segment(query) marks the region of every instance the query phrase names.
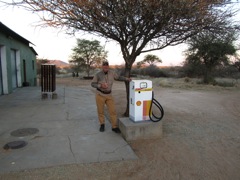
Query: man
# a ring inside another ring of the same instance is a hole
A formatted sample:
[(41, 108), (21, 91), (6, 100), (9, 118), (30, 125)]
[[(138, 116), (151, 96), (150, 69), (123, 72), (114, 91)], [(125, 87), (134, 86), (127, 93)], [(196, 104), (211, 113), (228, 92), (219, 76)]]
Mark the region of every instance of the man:
[(132, 79), (121, 76), (120, 76), (113, 71), (109, 69), (109, 63), (105, 60), (102, 64), (102, 71), (98, 72), (94, 77), (91, 84), (92, 87), (96, 88), (96, 102), (98, 114), (98, 117), (100, 125), (100, 132), (104, 132), (106, 130), (105, 129), (104, 107), (106, 103), (110, 116), (110, 118), (112, 129), (115, 133), (121, 133), (120, 129), (118, 128), (117, 117), (114, 100), (112, 94), (112, 88), (113, 82), (114, 80), (125, 81), (129, 81)]

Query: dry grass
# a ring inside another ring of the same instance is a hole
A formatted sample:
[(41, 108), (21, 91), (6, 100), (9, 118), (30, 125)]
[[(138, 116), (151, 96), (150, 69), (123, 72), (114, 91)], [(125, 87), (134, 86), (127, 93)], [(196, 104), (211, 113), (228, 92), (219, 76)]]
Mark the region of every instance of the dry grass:
[(235, 79), (219, 78), (216, 79), (216, 83), (217, 82), (215, 85), (209, 84), (210, 85), (203, 84), (201, 83), (201, 79), (182, 78), (181, 78), (157, 78), (153, 79), (150, 79), (153, 81), (154, 85), (163, 87), (168, 88), (186, 89), (193, 90), (222, 90), (227, 89), (232, 90), (236, 90), (240, 88), (240, 81)]

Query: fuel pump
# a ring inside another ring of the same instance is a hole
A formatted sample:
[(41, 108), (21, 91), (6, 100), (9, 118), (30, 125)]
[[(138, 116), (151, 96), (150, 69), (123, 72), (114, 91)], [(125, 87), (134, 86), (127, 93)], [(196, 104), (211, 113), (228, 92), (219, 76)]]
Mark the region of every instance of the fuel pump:
[[(129, 91), (129, 109), (130, 119), (134, 121), (135, 122), (139, 122), (151, 120), (151, 121), (156, 122), (160, 121), (163, 117), (164, 113), (164, 111), (160, 103), (155, 99), (154, 100), (154, 95), (152, 85), (152, 81), (148, 80), (133, 80), (130, 82)], [(154, 104), (157, 107), (160, 112), (160, 116), (157, 116), (153, 113), (152, 108)]]

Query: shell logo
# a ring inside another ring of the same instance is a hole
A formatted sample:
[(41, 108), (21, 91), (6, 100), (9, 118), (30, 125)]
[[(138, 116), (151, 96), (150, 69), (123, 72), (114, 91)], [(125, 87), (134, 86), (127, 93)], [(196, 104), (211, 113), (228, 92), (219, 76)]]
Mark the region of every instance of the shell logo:
[(137, 101), (136, 104), (137, 106), (141, 106), (141, 101)]

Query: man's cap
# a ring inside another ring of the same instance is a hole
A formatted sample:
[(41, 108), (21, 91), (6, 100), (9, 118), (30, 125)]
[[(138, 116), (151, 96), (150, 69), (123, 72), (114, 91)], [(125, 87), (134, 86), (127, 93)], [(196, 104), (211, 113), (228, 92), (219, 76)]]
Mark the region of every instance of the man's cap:
[(102, 66), (109, 66), (109, 65), (108, 61), (103, 61)]

